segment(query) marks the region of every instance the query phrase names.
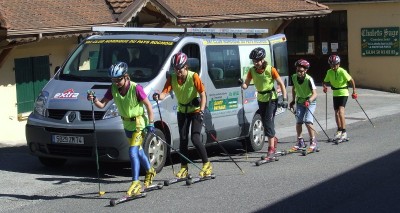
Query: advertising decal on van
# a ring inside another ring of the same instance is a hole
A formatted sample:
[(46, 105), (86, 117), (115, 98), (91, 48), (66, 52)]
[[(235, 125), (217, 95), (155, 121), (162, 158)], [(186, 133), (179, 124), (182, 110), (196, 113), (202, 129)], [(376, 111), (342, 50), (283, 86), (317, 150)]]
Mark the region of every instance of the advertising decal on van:
[(77, 98), (79, 95), (79, 93), (75, 93), (73, 89), (71, 88), (72, 89), (68, 89), (61, 93), (57, 93), (54, 95), (54, 99), (77, 99)]

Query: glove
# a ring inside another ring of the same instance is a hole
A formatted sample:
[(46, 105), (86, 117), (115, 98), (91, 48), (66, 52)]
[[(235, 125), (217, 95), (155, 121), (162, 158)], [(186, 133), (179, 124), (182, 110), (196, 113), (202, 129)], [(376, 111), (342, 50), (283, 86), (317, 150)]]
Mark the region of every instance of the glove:
[(328, 88), (327, 87), (323, 87), (323, 92), (326, 93), (327, 93)]
[(288, 108), (288, 103), (287, 99), (284, 98), (282, 104), (283, 109), (284, 108)]
[(154, 93), (152, 97), (154, 98), (152, 99), (156, 101), (159, 100), (160, 94), (158, 93)]
[(204, 119), (204, 112), (202, 109), (199, 113), (199, 118), (202, 123)]
[(358, 97), (357, 93), (353, 93), (352, 96), (353, 99), (357, 99), (357, 95)]
[(307, 100), (304, 102), (304, 106), (307, 108), (308, 108), (310, 104), (309, 100)]
[(295, 108), (294, 107), (295, 101), (291, 101), (293, 102), (290, 102), (289, 107), (291, 109)]
[(240, 86), (244, 83), (243, 79), (239, 78), (237, 84), (238, 82), (239, 87)]
[(150, 133), (154, 133), (155, 131), (154, 123), (150, 123), (145, 127), (148, 132)]
[(95, 92), (91, 90), (88, 90), (87, 93), (87, 100), (90, 101), (94, 101), (96, 98)]

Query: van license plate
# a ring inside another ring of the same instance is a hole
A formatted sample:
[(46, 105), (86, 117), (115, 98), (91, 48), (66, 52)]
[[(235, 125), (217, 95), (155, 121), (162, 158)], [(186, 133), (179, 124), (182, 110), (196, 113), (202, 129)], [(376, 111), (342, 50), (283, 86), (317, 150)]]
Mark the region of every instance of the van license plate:
[(71, 136), (57, 135), (53, 135), (52, 138), (52, 142), (54, 143), (58, 143), (75, 144), (84, 144), (84, 137), (78, 136)]

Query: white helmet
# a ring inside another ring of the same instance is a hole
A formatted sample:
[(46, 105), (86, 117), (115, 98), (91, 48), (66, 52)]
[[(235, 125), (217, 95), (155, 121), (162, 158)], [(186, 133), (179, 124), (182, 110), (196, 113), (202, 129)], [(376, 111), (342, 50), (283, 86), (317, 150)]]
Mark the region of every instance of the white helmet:
[(109, 69), (109, 77), (114, 78), (118, 78), (126, 74), (128, 70), (128, 67), (126, 63), (124, 62), (117, 62), (116, 64), (112, 65), (111, 66)]

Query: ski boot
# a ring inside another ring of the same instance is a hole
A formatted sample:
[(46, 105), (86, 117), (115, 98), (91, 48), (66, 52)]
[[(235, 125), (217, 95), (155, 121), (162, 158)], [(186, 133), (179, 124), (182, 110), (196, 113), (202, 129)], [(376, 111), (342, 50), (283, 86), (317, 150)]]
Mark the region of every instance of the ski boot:
[(342, 132), (340, 138), (334, 142), (337, 144), (344, 142), (350, 141), (349, 140), (349, 138), (347, 136), (347, 132)]
[(268, 152), (264, 159), (264, 160), (269, 161), (274, 161), (276, 157), (275, 156), (275, 152), (276, 150), (274, 146), (274, 148), (270, 147), (268, 147)]
[(199, 174), (199, 176), (203, 178), (211, 175), (212, 173), (212, 164), (209, 162), (207, 162), (203, 164), (203, 167)]
[(135, 180), (137, 181), (132, 181), (132, 183), (127, 192), (127, 195), (131, 197), (131, 196), (135, 196), (141, 194), (142, 188), (142, 187), (139, 180)]
[(340, 138), (341, 141), (344, 142), (342, 141), (347, 141), (348, 140), (347, 133), (348, 132), (342, 132), (342, 134)]
[(318, 149), (317, 140), (316, 138), (312, 138), (311, 140), (310, 138), (310, 147), (308, 149), (313, 152), (317, 151)]
[(306, 146), (303, 138), (298, 138), (298, 140), (297, 144), (290, 149), (290, 151), (295, 152), (300, 149), (305, 148)]
[(188, 174), (188, 166), (186, 165), (181, 165), (181, 169), (180, 170), (176, 175), (176, 176), (178, 179), (182, 179), (187, 178)]
[(332, 140), (336, 141), (340, 140), (342, 133), (343, 132), (338, 130), (335, 134), (334, 137), (334, 139)]
[(155, 169), (152, 167), (150, 167), (150, 168), (146, 173), (144, 181), (144, 186), (145, 188), (149, 187), (152, 183), (154, 176), (155, 178), (156, 173)]

